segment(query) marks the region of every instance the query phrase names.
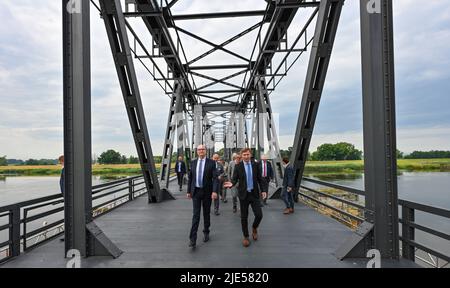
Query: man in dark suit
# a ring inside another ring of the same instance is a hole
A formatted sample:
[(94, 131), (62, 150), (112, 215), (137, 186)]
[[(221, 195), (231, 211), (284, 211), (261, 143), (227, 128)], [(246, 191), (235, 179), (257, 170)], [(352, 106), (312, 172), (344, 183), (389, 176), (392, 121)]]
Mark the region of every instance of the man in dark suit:
[(259, 171), (258, 164), (251, 160), (251, 150), (248, 148), (241, 150), (241, 156), (243, 161), (236, 165), (231, 182), (227, 182), (224, 186), (230, 188), (238, 184), (238, 196), (240, 201), (241, 215), (241, 222), (244, 238), (242, 243), (244, 247), (250, 246), (248, 224), (248, 214), (249, 206), (251, 206), (255, 217), (252, 227), (252, 237), (254, 241), (258, 240), (258, 228), (263, 216), (260, 201), (260, 191), (263, 199), (267, 198), (268, 184), (262, 177)]
[(289, 158), (285, 158), (284, 157), (283, 162), (285, 168), (284, 179), (283, 177), (282, 198), (285, 203), (286, 207), (286, 208), (283, 213), (286, 215), (294, 213), (294, 200), (295, 178), (295, 174), (294, 170), (292, 166), (289, 162)]
[(178, 159), (175, 164), (175, 169), (177, 176), (178, 184), (180, 188), (180, 191), (182, 191), (183, 180), (184, 176), (186, 173), (186, 165), (184, 161), (182, 156), (179, 156)]
[[(271, 162), (267, 160), (269, 159), (268, 158), (266, 154), (265, 154), (261, 156), (261, 161), (257, 164), (259, 164), (259, 169), (263, 179), (268, 183), (269, 183), (273, 180), (274, 176), (274, 174)], [(267, 198), (266, 198), (261, 202), (265, 205), (267, 205)]]
[[(215, 163), (218, 185), (218, 189), (216, 192), (219, 194), (217, 195), (222, 195), (222, 186), (224, 179), (224, 168), (222, 164), (220, 162), (220, 155), (218, 154), (214, 154), (213, 157), (213, 159)], [(219, 210), (220, 202), (219, 198), (218, 198), (214, 200), (214, 213), (216, 216), (220, 215)]]
[(201, 208), (203, 207), (204, 227), (203, 234), (204, 232), (204, 242), (209, 242), (210, 212), (212, 200), (217, 199), (218, 195), (216, 192), (218, 188), (217, 176), (215, 163), (213, 160), (206, 158), (206, 147), (203, 145), (199, 145), (197, 151), (198, 159), (193, 160), (190, 166), (191, 168), (188, 174), (188, 180), (187, 197), (193, 201), (193, 212), (192, 225), (190, 233), (190, 240), (189, 247), (194, 248), (196, 247), (196, 243), (197, 235), (200, 219)]

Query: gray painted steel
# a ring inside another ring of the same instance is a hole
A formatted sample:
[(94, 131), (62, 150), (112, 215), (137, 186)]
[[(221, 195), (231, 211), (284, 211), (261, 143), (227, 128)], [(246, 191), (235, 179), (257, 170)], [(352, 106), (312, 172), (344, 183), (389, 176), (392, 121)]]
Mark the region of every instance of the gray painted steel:
[(297, 189), (300, 185), (303, 174), (317, 115), (321, 97), (323, 90), (333, 47), (342, 8), (344, 1), (325, 0), (320, 2), (320, 5), (313, 44), (302, 99), (294, 141), (293, 149), (290, 161), (295, 169)]
[(153, 156), (153, 154), (141, 99), (139, 88), (128, 39), (125, 21), (119, 0), (110, 1), (102, 0), (100, 2), (102, 14), (108, 36), (125, 104), (133, 136), (147, 188), (149, 192), (148, 202), (159, 202), (162, 197)]
[[(81, 11), (72, 10), (70, 14), (66, 7), (70, 1), (66, 0), (62, 2), (63, 24), (63, 53), (64, 97), (64, 136), (65, 174), (65, 249), (66, 253), (71, 249), (76, 249), (84, 256), (88, 256), (88, 235), (86, 231), (86, 224), (92, 221), (91, 209), (92, 205), (91, 189), (92, 185), (91, 166), (91, 90), (90, 45), (90, 5), (89, 0), (80, 1)], [(60, 250), (60, 257), (64, 256)]]
[(399, 258), (398, 203), (396, 153), (396, 134), (394, 65), (392, 1), (386, 0), (381, 0), (381, 13), (368, 10), (368, 0), (361, 0), (362, 75), (363, 83), (363, 107), (365, 180), (366, 208), (375, 213), (366, 213), (366, 220), (374, 224), (374, 244), (384, 258)]

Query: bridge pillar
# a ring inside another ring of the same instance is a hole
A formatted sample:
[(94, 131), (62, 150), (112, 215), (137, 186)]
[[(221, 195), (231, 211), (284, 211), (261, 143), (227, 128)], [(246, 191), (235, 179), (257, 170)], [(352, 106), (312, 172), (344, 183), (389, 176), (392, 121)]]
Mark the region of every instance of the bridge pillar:
[(394, 70), (393, 22), (392, 0), (371, 1), (367, 0), (360, 0), (362, 64), (363, 100), (365, 184), (365, 191), (366, 221), (361, 226), (364, 233), (355, 236), (338, 250), (338, 258), (349, 257), (358, 257), (365, 258), (368, 249), (379, 249), (382, 258), (389, 259), (399, 259), (398, 202), (396, 151), (395, 87)]
[(65, 256), (70, 250), (77, 249), (82, 256), (105, 256), (110, 255), (114, 257), (120, 256), (122, 252), (113, 244), (93, 222), (92, 211), (92, 182), (91, 119), (91, 88), (90, 45), (90, 0), (75, 1), (65, 0), (62, 3), (63, 12), (63, 75), (64, 113), (64, 153), (65, 157), (64, 178), (64, 213), (65, 235)]

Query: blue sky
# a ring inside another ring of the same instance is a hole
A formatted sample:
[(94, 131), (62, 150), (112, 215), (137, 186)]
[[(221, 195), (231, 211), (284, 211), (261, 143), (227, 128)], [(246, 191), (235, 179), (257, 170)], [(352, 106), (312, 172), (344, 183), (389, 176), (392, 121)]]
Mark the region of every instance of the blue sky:
[[(10, 158), (55, 158), (62, 153), (62, 91), (61, 10), (60, 1), (2, 0), (0, 4), (0, 15), (2, 22), (0, 29), (0, 155), (6, 155)], [(450, 57), (450, 5), (448, 1), (431, 0), (419, 5), (414, 0), (395, 0), (394, 5), (398, 145), (400, 150), (405, 151), (437, 149), (450, 150)], [(318, 117), (311, 149), (324, 142), (350, 141), (362, 149), (362, 118), (359, 19), (359, 1), (347, 0), (345, 5)], [(93, 152), (98, 154), (111, 147), (127, 155), (135, 154), (134, 147), (104, 27), (97, 13), (92, 11), (92, 70)], [(279, 132), (282, 149), (292, 146), (293, 138), (308, 57), (302, 57), (271, 97), (274, 112), (279, 114)], [(162, 138), (165, 132), (169, 100), (137, 62), (136, 67), (154, 153), (158, 156), (162, 151)], [(255, 23), (256, 19), (228, 20), (205, 22), (200, 21), (184, 22), (179, 26), (219, 43)], [(264, 9), (266, 1), (256, 0), (228, 1), (226, 6), (222, 0), (181, 0), (173, 8), (174, 14), (221, 11)], [(182, 36), (189, 60), (210, 48), (186, 37)], [(249, 53), (249, 48), (256, 35), (251, 33), (240, 42), (230, 45), (230, 49), (242, 54)], [(293, 22), (292, 35), (301, 28), (307, 12), (301, 12)], [(217, 53), (203, 61), (222, 63), (231, 61), (227, 55)], [(142, 27), (136, 22), (136, 29), (144, 34)]]

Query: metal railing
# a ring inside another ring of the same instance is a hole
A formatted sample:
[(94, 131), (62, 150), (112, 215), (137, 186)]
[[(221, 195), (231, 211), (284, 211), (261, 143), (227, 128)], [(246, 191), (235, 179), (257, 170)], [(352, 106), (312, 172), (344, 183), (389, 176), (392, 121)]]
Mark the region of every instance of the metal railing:
[[(324, 192), (301, 184), (299, 194), (305, 202), (319, 209), (324, 208), (333, 212), (331, 213), (326, 213), (330, 216), (351, 227), (351, 228), (355, 228), (364, 221), (364, 212), (370, 211), (365, 208), (365, 206), (350, 200), (330, 194), (329, 192)], [(302, 183), (307, 182), (330, 188), (348, 193), (349, 195), (362, 196), (364, 195), (364, 191), (349, 187), (305, 177), (304, 177)], [(339, 209), (336, 205), (321, 200), (320, 198), (330, 199), (341, 204)], [(358, 213), (350, 213), (343, 207), (352, 207)], [(309, 192), (309, 196), (306, 192)]]
[[(415, 215), (417, 211), (431, 215), (438, 216), (446, 219), (450, 219), (450, 210), (434, 207), (399, 199), (399, 205), (402, 209), (402, 215), (399, 221), (402, 233), (400, 237), (401, 245), (401, 253), (403, 258), (428, 266), (436, 268), (450, 267), (450, 256), (446, 255), (438, 249), (429, 247), (421, 243), (418, 243), (415, 236), (417, 230), (445, 241), (450, 241), (450, 235), (446, 233), (419, 224), (415, 222)], [(370, 212), (364, 205), (333, 195), (328, 192), (320, 191), (302, 184), (306, 182), (346, 192), (350, 194), (361, 196), (365, 195), (364, 191), (349, 187), (305, 177), (300, 188), (299, 194), (305, 203), (319, 209), (323, 207), (337, 213), (329, 215), (353, 228), (363, 222), (365, 213)], [(324, 202), (320, 198), (330, 199), (341, 203), (359, 210), (359, 215), (355, 215), (348, 212), (329, 203)], [(357, 222), (350, 222), (347, 220), (352, 220)], [(313, 195), (306, 194), (308, 192)]]
[(418, 211), (448, 219), (450, 219), (450, 210), (442, 209), (399, 199), (399, 204), (402, 208), (402, 216), (399, 220), (402, 226), (402, 235), (400, 239), (402, 243), (402, 257), (413, 261), (418, 260), (432, 267), (441, 268), (449, 266), (450, 260), (450, 256), (444, 254), (434, 249), (417, 242), (415, 235), (416, 230), (421, 231), (429, 235), (431, 235), (448, 242), (448, 247), (450, 247), (450, 235), (440, 231), (416, 223), (415, 217), (416, 211)]
[[(64, 201), (61, 193), (47, 196), (2, 207), (0, 207), (0, 236), (5, 233), (7, 240), (0, 243), (0, 263), (4, 262), (14, 257), (18, 256), (21, 252), (29, 250), (43, 243), (53, 239), (61, 235), (64, 230)], [(96, 218), (117, 208), (130, 201), (147, 193), (145, 183), (142, 176), (137, 176), (118, 180), (98, 185), (92, 187), (92, 200), (93, 204), (92, 213), (93, 217)]]

